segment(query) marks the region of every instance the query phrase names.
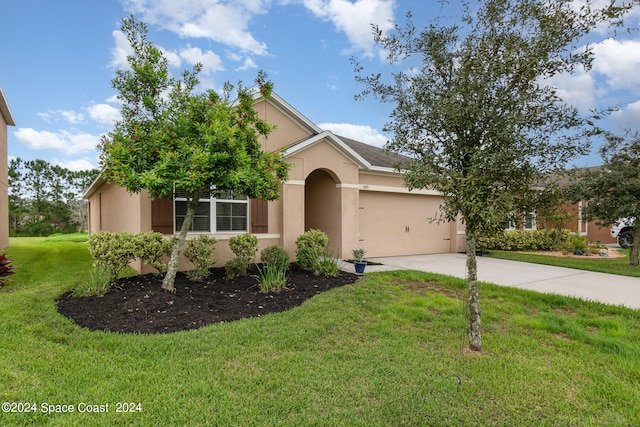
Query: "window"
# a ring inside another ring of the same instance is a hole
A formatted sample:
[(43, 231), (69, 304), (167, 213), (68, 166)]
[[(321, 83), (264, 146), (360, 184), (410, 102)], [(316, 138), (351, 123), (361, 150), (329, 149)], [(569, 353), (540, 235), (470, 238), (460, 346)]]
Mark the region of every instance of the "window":
[[(189, 229), (190, 232), (210, 233), (223, 232), (244, 232), (248, 231), (248, 199), (246, 196), (237, 194), (229, 190), (224, 190), (218, 191), (215, 190), (211, 191), (204, 191), (207, 197), (203, 197), (199, 201), (194, 218)], [(180, 231), (186, 215), (187, 203), (184, 191), (178, 188), (175, 190), (175, 230)]]
[(524, 230), (536, 230), (536, 220), (535, 211), (527, 214), (523, 217), (519, 217), (514, 214), (510, 215), (506, 220), (505, 218), (504, 226), (505, 230), (515, 230), (519, 228), (518, 225), (520, 224)]
[(525, 215), (523, 227), (526, 230), (535, 230), (536, 228), (535, 215), (534, 213), (529, 213)]

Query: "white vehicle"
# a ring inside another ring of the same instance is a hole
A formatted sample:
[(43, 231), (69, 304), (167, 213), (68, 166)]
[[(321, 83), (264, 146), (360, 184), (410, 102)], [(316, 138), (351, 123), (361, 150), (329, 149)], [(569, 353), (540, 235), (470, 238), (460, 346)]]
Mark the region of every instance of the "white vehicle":
[(633, 237), (632, 228), (635, 218), (621, 218), (614, 223), (611, 228), (610, 232), (612, 237), (616, 238), (619, 245), (623, 248), (627, 249), (632, 245), (633, 241)]

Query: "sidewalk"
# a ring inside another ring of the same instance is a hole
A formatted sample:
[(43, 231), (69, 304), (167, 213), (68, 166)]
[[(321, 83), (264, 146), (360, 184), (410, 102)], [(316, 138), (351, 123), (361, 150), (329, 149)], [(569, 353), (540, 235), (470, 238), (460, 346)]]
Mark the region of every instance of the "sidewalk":
[[(479, 281), (540, 292), (576, 297), (587, 300), (597, 301), (613, 305), (622, 305), (635, 309), (640, 309), (640, 278), (585, 271), (567, 268), (482, 257), (477, 257)], [(466, 255), (457, 253), (435, 254), (391, 257), (369, 258), (370, 261), (383, 264), (378, 266), (368, 265), (365, 272), (372, 272), (405, 269), (417, 270), (448, 275), (465, 279), (466, 267)]]

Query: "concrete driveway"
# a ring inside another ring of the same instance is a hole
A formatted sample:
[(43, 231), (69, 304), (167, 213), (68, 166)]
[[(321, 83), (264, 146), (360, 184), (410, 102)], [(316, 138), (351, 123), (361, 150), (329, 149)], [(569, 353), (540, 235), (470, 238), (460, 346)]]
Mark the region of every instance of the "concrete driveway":
[[(613, 305), (622, 305), (635, 309), (640, 309), (640, 278), (614, 275), (573, 269), (482, 257), (477, 257), (478, 269), (478, 279), (484, 282), (541, 292), (557, 294), (601, 302)], [(365, 268), (367, 272), (408, 269), (430, 272), (465, 278), (466, 255), (455, 253), (438, 254), (373, 258), (369, 260), (383, 264), (379, 266), (369, 265)]]

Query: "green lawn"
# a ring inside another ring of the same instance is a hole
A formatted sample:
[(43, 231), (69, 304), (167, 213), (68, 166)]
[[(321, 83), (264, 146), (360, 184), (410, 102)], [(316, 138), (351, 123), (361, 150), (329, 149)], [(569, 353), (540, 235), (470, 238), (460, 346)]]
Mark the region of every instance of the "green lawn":
[(507, 251), (491, 250), (489, 256), (496, 258), (534, 263), (564, 267), (614, 274), (636, 277), (640, 277), (640, 267), (634, 267), (629, 265), (629, 250), (622, 249), (618, 251), (626, 256), (618, 258), (610, 258), (595, 256), (569, 257), (561, 257), (523, 253)]
[[(91, 262), (84, 243), (15, 238), (6, 252), (17, 267), (15, 280), (0, 290), (0, 394), (3, 402), (35, 404), (36, 412), (0, 414), (1, 425), (135, 425), (342, 426), (499, 425), (640, 425), (640, 311), (484, 284), (480, 285), (485, 354), (464, 354), (464, 281), (448, 277), (411, 271), (366, 274), (358, 283), (322, 294), (291, 311), (174, 334), (148, 336), (86, 331), (55, 312), (55, 298), (87, 278)], [(44, 414), (43, 409), (65, 409), (49, 405), (70, 405), (77, 412)], [(89, 404), (108, 413), (77, 413)], [(128, 414), (116, 409), (134, 409)]]

